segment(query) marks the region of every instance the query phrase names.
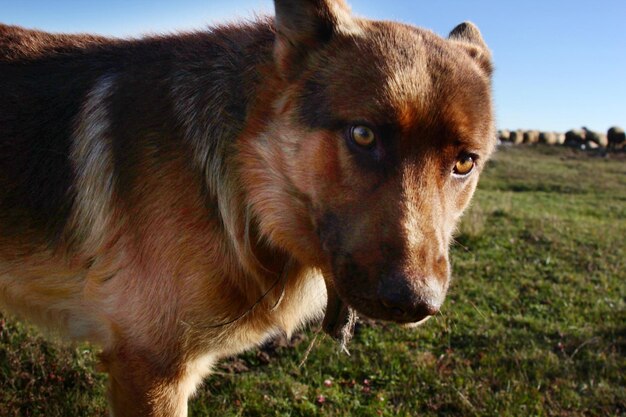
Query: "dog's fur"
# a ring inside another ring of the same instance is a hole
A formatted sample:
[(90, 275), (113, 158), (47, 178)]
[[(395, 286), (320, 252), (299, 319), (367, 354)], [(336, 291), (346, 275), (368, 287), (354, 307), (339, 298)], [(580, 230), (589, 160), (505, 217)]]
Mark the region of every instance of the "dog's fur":
[[(185, 416), (188, 397), (216, 360), (243, 350), (325, 314), (324, 330), (338, 337), (349, 323), (349, 307), (369, 317), (405, 323), (416, 322), (438, 312), (449, 283), (448, 246), (457, 220), (473, 194), (481, 170), (492, 151), (495, 139), (490, 92), (491, 57), (476, 27), (468, 23), (460, 24), (445, 40), (428, 31), (397, 23), (372, 21), (353, 17), (343, 0), (275, 0), (276, 18), (216, 28), (208, 32), (132, 40), (49, 34), (0, 24), (0, 301), (4, 308), (47, 328), (54, 328), (74, 339), (86, 339), (103, 346), (102, 365), (110, 377), (110, 403), (115, 416)], [(352, 137), (354, 125), (368, 126), (377, 137), (372, 147), (359, 146)], [(476, 167), (466, 176), (454, 172), (457, 161), (471, 156)]]

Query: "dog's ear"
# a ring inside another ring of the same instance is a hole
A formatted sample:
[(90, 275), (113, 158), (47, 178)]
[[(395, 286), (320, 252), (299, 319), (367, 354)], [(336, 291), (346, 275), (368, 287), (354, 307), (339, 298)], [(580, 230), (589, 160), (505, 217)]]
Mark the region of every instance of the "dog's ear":
[(292, 78), (298, 74), (309, 54), (317, 48), (321, 47), (326, 43), (337, 33), (350, 30), (353, 25), (349, 7), (344, 0), (275, 0), (275, 19), (276, 37), (274, 54), (279, 69), (284, 77)]
[(473, 58), (486, 73), (489, 77), (493, 72), (493, 68), (491, 58), (491, 54), (478, 28), (472, 22), (464, 22), (455, 27), (449, 34), (449, 39), (455, 42), (465, 49), (468, 54)]

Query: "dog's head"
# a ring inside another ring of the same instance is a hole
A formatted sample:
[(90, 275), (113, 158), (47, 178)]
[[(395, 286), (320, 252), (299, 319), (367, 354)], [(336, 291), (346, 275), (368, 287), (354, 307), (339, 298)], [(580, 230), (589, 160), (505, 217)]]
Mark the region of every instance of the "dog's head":
[(302, 260), (318, 264), (326, 277), (329, 299), (324, 327), (331, 332), (341, 321), (342, 303), (369, 317), (406, 323), (417, 322), (439, 311), (449, 285), (448, 247), (457, 221), (472, 197), (481, 171), (495, 144), (491, 97), (491, 56), (477, 28), (469, 22), (457, 26), (446, 40), (429, 31), (397, 23), (365, 20), (353, 17), (342, 0), (275, 0), (276, 11), (274, 59), (283, 84), (272, 107), (272, 119), (261, 137), (246, 150), (257, 161), (249, 165), (247, 183), (263, 233)]

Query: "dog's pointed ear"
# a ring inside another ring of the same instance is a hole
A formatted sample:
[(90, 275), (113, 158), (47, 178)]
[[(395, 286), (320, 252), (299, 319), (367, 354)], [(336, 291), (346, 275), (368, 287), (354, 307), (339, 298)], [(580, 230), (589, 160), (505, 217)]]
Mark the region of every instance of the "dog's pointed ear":
[(277, 64), (284, 77), (291, 78), (297, 75), (307, 57), (311, 52), (329, 42), (334, 35), (340, 32), (348, 30), (353, 24), (349, 7), (344, 0), (275, 0), (275, 19), (276, 37), (274, 53)]
[(457, 43), (466, 50), (466, 51), (479, 65), (483, 69), (487, 75), (491, 76), (493, 69), (491, 54), (477, 26), (470, 22), (463, 22), (454, 28), (449, 35), (449, 39)]

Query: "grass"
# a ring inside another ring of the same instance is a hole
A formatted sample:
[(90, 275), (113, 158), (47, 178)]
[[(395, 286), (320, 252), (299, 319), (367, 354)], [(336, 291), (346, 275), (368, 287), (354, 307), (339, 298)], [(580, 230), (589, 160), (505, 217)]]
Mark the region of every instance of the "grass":
[[(601, 158), (563, 148), (522, 146), (501, 148), (485, 172), (474, 201), (462, 223), (452, 253), (455, 281), (442, 312), (419, 329), (406, 329), (392, 324), (361, 323), (350, 346), (351, 356), (339, 353), (337, 345), (320, 334), (304, 366), (299, 366), (316, 332), (308, 330), (289, 343), (275, 343), (224, 363), (207, 379), (190, 405), (191, 416), (395, 416), (399, 415), (518, 416), (593, 416), (626, 415), (626, 161), (623, 157)], [(95, 354), (88, 346), (64, 346), (45, 341), (35, 330), (8, 319), (0, 319), (0, 416), (105, 416), (104, 377), (94, 372)]]

